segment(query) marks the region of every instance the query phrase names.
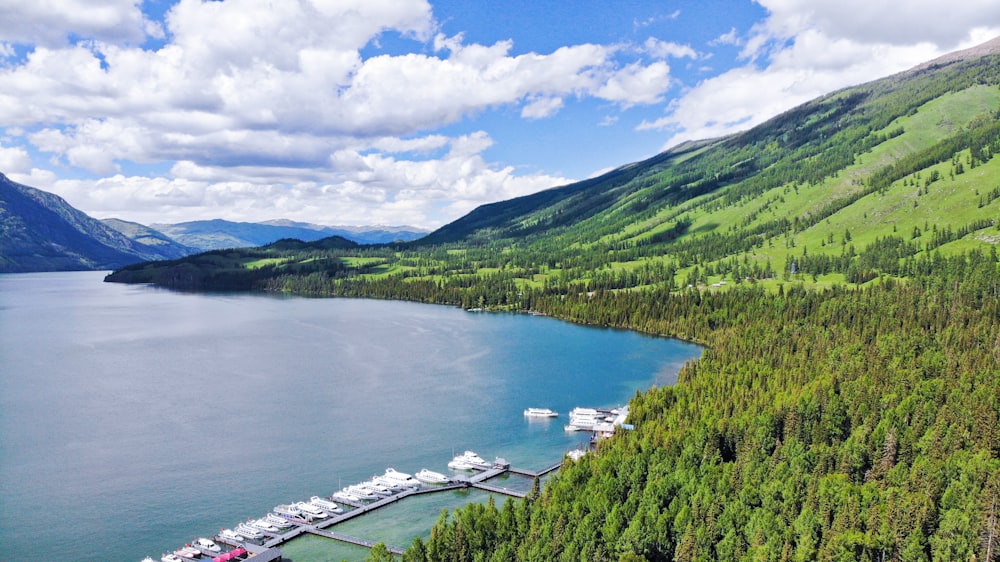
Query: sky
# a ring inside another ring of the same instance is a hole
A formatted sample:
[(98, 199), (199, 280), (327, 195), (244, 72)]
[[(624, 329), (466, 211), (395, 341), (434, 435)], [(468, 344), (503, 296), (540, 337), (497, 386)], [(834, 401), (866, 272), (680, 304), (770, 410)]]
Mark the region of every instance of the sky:
[(685, 140), (715, 137), (743, 130), (824, 93), (898, 72), (946, 53), (1000, 36), (1000, 3), (995, 0), (576, 0), (442, 1), (405, 0), (0, 0), (0, 171), (15, 181), (55, 193), (91, 216), (155, 224), (219, 218), (236, 221), (284, 219), (330, 225), (406, 225), (432, 229), (456, 219), (480, 205), (570, 183), (648, 157)]

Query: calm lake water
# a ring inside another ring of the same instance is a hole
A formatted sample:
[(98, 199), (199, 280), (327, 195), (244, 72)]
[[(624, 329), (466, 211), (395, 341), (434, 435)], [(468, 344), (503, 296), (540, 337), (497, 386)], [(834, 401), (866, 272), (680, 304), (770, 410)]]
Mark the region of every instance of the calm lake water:
[[(469, 313), (455, 308), (388, 301), (289, 298), (257, 295), (199, 295), (102, 282), (103, 272), (0, 275), (0, 542), (5, 560), (142, 560), (270, 511), (274, 505), (326, 494), (391, 467), (410, 474), (424, 467), (442, 472), (455, 452), (472, 449), (489, 459), (501, 455), (518, 467), (539, 471), (585, 440), (584, 434), (564, 433), (565, 413), (575, 406), (623, 405), (639, 389), (673, 383), (683, 362), (701, 354), (696, 345), (626, 332), (576, 326), (550, 319), (522, 315)], [(351, 523), (350, 534), (385, 540), (402, 547), (428, 529), (443, 508), (486, 499), (487, 494), (439, 493), (420, 501), (409, 500)], [(295, 562), (363, 557), (365, 552), (334, 553), (319, 539), (288, 546)], [(553, 422), (527, 422), (521, 412), (528, 406), (553, 408), (564, 415)]]

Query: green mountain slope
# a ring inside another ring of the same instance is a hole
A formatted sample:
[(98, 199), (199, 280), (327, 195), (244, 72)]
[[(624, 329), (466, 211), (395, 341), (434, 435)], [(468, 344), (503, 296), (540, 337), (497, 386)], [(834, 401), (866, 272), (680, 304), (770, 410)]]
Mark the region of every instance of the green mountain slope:
[(111, 269), (135, 262), (177, 256), (174, 245), (147, 245), (131, 239), (114, 229), (72, 207), (64, 200), (56, 195), (15, 183), (0, 174), (0, 272), (56, 271), (98, 269)]
[[(480, 245), (505, 240), (523, 245), (543, 239), (546, 245), (577, 249), (577, 255), (657, 245), (666, 237), (677, 243), (662, 249), (681, 258), (680, 268), (698, 261), (711, 263), (736, 254), (760, 263), (796, 254), (783, 249), (791, 244), (828, 254), (840, 249), (821, 243), (840, 240), (848, 229), (857, 246), (904, 230), (908, 238), (924, 220), (957, 230), (989, 219), (995, 170), (990, 147), (996, 140), (996, 114), (1000, 107), (996, 54), (996, 41), (984, 47), (872, 83), (836, 92), (797, 108), (745, 133), (695, 146), (683, 146), (592, 180), (482, 207), (420, 240), (421, 244), (457, 242)], [(935, 192), (934, 204), (921, 207), (911, 199)], [(927, 183), (936, 172), (934, 185), (917, 190), (916, 182)]]
[[(351, 271), (337, 270), (320, 283), (313, 279), (301, 287), (279, 267), (272, 273), (285, 276), (280, 284), (258, 278), (258, 288), (337, 294), (389, 294), (372, 283), (392, 284), (403, 278), (413, 298), (475, 306), (524, 307), (527, 293), (642, 289), (666, 284), (673, 288), (726, 286), (749, 281), (772, 287), (792, 280), (825, 287), (837, 283), (863, 284), (884, 275), (906, 277), (909, 260), (937, 251), (949, 253), (996, 244), (999, 235), (995, 225), (1000, 185), (1000, 123), (1000, 42), (994, 41), (975, 50), (954, 54), (895, 76), (835, 92), (794, 109), (744, 133), (725, 138), (687, 144), (589, 180), (482, 207), (419, 240), (392, 248), (368, 248), (341, 255)], [(489, 288), (469, 290), (469, 275), (490, 280)], [(297, 261), (294, 255), (281, 255), (287, 265)]]

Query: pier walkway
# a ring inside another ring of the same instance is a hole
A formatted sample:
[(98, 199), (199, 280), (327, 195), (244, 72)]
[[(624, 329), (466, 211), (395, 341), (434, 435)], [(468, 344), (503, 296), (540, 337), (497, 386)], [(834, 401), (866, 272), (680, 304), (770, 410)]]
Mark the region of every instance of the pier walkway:
[(472, 487), (486, 491), (519, 498), (525, 498), (526, 493), (506, 488), (499, 487), (481, 483), (473, 483)]
[[(533, 472), (508, 466), (501, 466), (481, 471), (469, 476), (456, 476), (450, 484), (426, 486), (416, 489), (407, 490), (372, 502), (346, 502), (339, 499), (331, 500), (351, 508), (341, 513), (332, 515), (325, 519), (311, 521), (295, 518), (287, 518), (294, 526), (286, 531), (279, 533), (263, 531), (268, 537), (260, 543), (249, 541), (236, 543), (216, 537), (221, 542), (243, 547), (252, 554), (276, 547), (306, 533), (369, 548), (375, 546), (375, 542), (335, 532), (327, 529), (338, 524), (377, 510), (382, 507), (395, 503), (407, 497), (470, 488), (475, 488), (494, 493), (520, 498), (524, 498), (527, 493), (489, 484), (486, 481), (509, 472), (523, 476), (537, 478), (558, 469), (562, 464), (561, 462), (538, 472)], [(387, 545), (388, 550), (395, 555), (401, 555), (404, 550)]]
[[(312, 528), (308, 528), (308, 533), (352, 544), (369, 548), (374, 547), (377, 543), (367, 540), (339, 533)], [(403, 549), (396, 547), (386, 545), (387, 550), (394, 555), (401, 555), (404, 553)]]
[(534, 478), (543, 476), (547, 474), (556, 470), (562, 466), (562, 461), (545, 469), (539, 472), (533, 472), (521, 469), (518, 469), (513, 467), (509, 468), (509, 472), (516, 474), (530, 477)]

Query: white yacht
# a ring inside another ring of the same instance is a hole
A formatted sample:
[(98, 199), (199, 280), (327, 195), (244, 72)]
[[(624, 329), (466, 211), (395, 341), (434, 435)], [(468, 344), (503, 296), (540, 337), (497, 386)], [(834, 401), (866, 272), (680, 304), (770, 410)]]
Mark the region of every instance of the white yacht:
[(292, 523), (286, 518), (281, 516), (274, 513), (268, 513), (264, 518), (265, 520), (279, 528), (284, 529), (291, 527)]
[(397, 491), (381, 483), (375, 479), (372, 480), (357, 484), (357, 486), (369, 492), (373, 493), (380, 498), (388, 497), (394, 495)]
[(328, 517), (328, 514), (322, 509), (310, 503), (301, 501), (294, 505), (303, 513), (311, 517), (323, 519)]
[(274, 507), (274, 512), (281, 516), (290, 517), (301, 517), (302, 515), (301, 511), (293, 504), (283, 504)]
[(343, 509), (336, 503), (326, 499), (317, 496), (313, 496), (309, 499), (311, 504), (330, 513), (338, 514), (343, 512)]
[(341, 490), (332, 494), (333, 498), (354, 502), (359, 502), (360, 498), (349, 491), (348, 487)]
[(174, 550), (174, 554), (180, 557), (189, 558), (197, 558), (201, 556), (201, 551), (192, 547), (189, 544), (184, 547), (175, 551)]
[(402, 492), (410, 488), (409, 487), (401, 483), (387, 479), (383, 476), (373, 476), (369, 484), (376, 486), (388, 491), (390, 495)]
[(225, 541), (232, 542), (241, 542), (245, 539), (241, 535), (230, 529), (222, 529), (218, 536)]
[(432, 484), (443, 484), (448, 483), (452, 480), (443, 474), (429, 470), (425, 468), (419, 471), (415, 474), (415, 478), (421, 482)]
[(264, 518), (250, 521), (250, 525), (254, 527), (263, 531), (267, 531), (273, 533), (277, 533), (279, 530), (277, 526), (271, 523)]
[(448, 463), (448, 467), (457, 470), (469, 470), (473, 469), (482, 470), (486, 470), (492, 467), (492, 465), (474, 452), (468, 450), (460, 455), (457, 455), (452, 461)]
[(208, 550), (212, 552), (221, 552), (221, 548), (213, 541), (209, 539), (200, 537), (195, 539), (194, 544), (199, 547)]
[(547, 418), (558, 417), (558, 413), (550, 409), (546, 408), (532, 408), (530, 407), (524, 410), (524, 416), (529, 417), (540, 417)]
[(346, 488), (347, 492), (361, 500), (376, 500), (380, 497), (372, 491), (360, 485), (353, 485)]
[(263, 533), (258, 529), (246, 523), (241, 523), (234, 529), (236, 533), (248, 539), (260, 539), (264, 537)]
[(420, 486), (420, 482), (411, 475), (406, 473), (400, 472), (391, 467), (386, 469), (386, 471), (384, 475), (378, 478), (379, 481), (384, 482), (389, 482), (409, 488), (417, 488)]
[(449, 469), (457, 471), (469, 471), (474, 469), (474, 466), (470, 463), (463, 457), (460, 455), (454, 458), (447, 465)]
[(171, 554), (165, 554), (160, 558), (161, 562), (183, 562), (180, 557), (174, 554), (170, 553)]

